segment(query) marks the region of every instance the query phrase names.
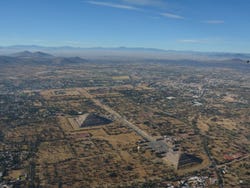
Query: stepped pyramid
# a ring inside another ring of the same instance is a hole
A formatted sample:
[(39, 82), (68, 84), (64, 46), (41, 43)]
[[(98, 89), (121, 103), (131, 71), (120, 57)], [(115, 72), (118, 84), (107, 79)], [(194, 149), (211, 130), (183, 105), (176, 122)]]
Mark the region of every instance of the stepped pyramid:
[(178, 166), (178, 168), (180, 168), (190, 165), (201, 164), (203, 160), (200, 158), (194, 155), (189, 154), (185, 153), (181, 154), (181, 155), (179, 159)]
[(75, 119), (77, 122), (80, 128), (95, 126), (105, 125), (113, 122), (112, 121), (112, 120), (106, 118), (93, 113), (89, 113), (82, 115)]

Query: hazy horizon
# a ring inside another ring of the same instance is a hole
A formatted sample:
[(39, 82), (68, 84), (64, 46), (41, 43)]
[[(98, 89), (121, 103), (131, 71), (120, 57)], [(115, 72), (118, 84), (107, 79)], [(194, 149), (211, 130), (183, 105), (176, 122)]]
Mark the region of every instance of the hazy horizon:
[(73, 2), (53, 0), (36, 1), (28, 0), (24, 1), (12, 0), (12, 1), (0, 1), (0, 16), (5, 19), (1, 19), (0, 46), (25, 45), (35, 45), (51, 47), (58, 46), (68, 46), (86, 48), (93, 48), (97, 47), (112, 48), (123, 46), (130, 48), (153, 48), (166, 50), (189, 51), (214, 52), (245, 53), (250, 53), (250, 37), (249, 15), (250, 3), (242, 0), (222, 0), (218, 2), (214, 0), (198, 2), (194, 0), (177, 2), (173, 0), (102, 0), (77, 0)]
[(130, 48), (126, 47), (108, 48), (99, 47), (88, 48), (65, 46), (50, 47), (33, 45), (14, 45), (16, 46), (0, 47), (0, 55), (11, 55), (17, 53), (26, 51), (33, 52), (43, 52), (57, 56), (67, 57), (71, 57), (76, 56), (83, 58), (98, 59), (108, 59), (110, 58), (120, 60), (118, 59), (123, 58), (155, 59), (182, 60), (180, 59), (199, 60), (224, 60), (237, 59), (246, 60), (250, 59), (250, 54), (244, 53), (219, 52), (213, 52), (191, 51), (165, 50), (161, 49), (151, 48)]

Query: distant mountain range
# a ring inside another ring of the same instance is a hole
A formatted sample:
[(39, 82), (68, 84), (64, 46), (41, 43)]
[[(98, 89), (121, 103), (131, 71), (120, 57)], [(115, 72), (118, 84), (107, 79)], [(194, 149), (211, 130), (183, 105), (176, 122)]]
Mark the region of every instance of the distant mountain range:
[(32, 52), (25, 50), (27, 51), (17, 52), (19, 53), (14, 53), (9, 56), (13, 57), (26, 58), (53, 58), (54, 56), (50, 54), (38, 51), (36, 52)]
[(26, 50), (27, 51), (23, 51), (7, 55), (0, 55), (0, 65), (7, 64), (31, 64), (35, 64), (39, 65), (43, 64), (50, 65), (57, 65), (74, 64), (83, 63), (87, 62), (87, 60), (79, 57), (59, 57), (46, 53), (39, 51), (35, 52), (31, 52)]
[[(244, 71), (249, 71), (250, 65), (248, 60), (244, 60), (239, 58), (231, 58), (223, 59), (219, 58), (215, 60), (207, 59), (193, 59), (182, 56), (186, 58), (178, 59), (167, 59), (166, 56), (164, 58), (160, 58), (155, 56), (145, 58), (145, 52), (143, 51), (144, 56), (141, 54), (135, 58), (135, 56), (129, 58), (125, 58), (117, 55), (114, 59), (114, 53), (106, 57), (105, 56), (94, 59), (84, 58), (76, 56), (69, 57), (67, 56), (60, 56), (52, 55), (48, 53), (40, 51), (35, 51), (33, 52), (25, 50), (26, 51), (17, 52), (10, 54), (4, 55), (0, 55), (0, 66), (30, 65), (38, 66), (43, 65), (53, 66), (74, 65), (78, 65), (84, 63), (117, 63), (124, 63), (128, 62), (135, 63), (159, 63), (169, 65), (183, 66), (206, 67), (220, 67), (229, 68), (240, 69)], [(154, 54), (158, 55), (160, 54), (153, 53)]]
[[(133, 58), (144, 58), (149, 59), (147, 58), (162, 59), (184, 59), (207, 60), (216, 60), (235, 59), (250, 60), (250, 53), (233, 53), (211, 52), (207, 52), (185, 51), (165, 50), (152, 48), (129, 48), (125, 47), (111, 48), (104, 48), (100, 47), (92, 48), (86, 48), (65, 46), (57, 47), (48, 47), (33, 45), (15, 45), (17, 46), (0, 47), (0, 55), (8, 55), (17, 53), (17, 56), (34, 56), (32, 57), (46, 56), (44, 53), (54, 54), (52, 55), (48, 55), (47, 58), (51, 58), (51, 56), (60, 56), (69, 57), (76, 56), (86, 58), (108, 58), (113, 57), (113, 58), (117, 57), (118, 58), (122, 57)], [(27, 54), (30, 52), (35, 52), (35, 54)]]

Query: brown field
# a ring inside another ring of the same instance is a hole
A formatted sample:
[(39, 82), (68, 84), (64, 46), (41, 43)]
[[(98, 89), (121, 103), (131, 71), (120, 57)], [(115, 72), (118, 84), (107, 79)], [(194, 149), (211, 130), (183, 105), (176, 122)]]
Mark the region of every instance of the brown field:
[(40, 146), (37, 153), (37, 162), (40, 163), (57, 163), (73, 158), (73, 155), (71, 150), (67, 144), (67, 143), (63, 141), (61, 142), (45, 142), (41, 145)]
[(115, 80), (129, 80), (131, 78), (128, 76), (113, 76), (112, 79)]
[[(239, 187), (249, 183), (249, 160), (248, 156), (250, 149), (249, 141), (250, 137), (249, 85), (250, 75), (232, 68), (187, 66), (183, 63), (176, 65), (166, 62), (157, 61), (150, 63), (143, 62), (129, 63), (95, 63), (86, 63), (59, 65), (55, 64), (41, 65), (24, 65), (15, 67), (7, 64), (1, 67), (0, 74), (0, 85), (1, 89), (0, 100), (0, 171), (4, 171), (3, 183), (15, 182), (20, 187), (148, 187), (165, 187), (169, 184), (179, 186), (178, 182), (188, 180), (191, 176), (206, 177), (215, 180), (213, 185), (207, 184), (203, 187), (220, 187), (224, 181), (225, 187)], [(81, 127), (86, 114), (94, 114), (112, 121), (106, 124), (99, 123), (96, 127), (93, 120), (85, 128)], [(179, 156), (183, 153), (202, 158), (203, 162), (185, 164), (177, 170)], [(199, 106), (193, 105), (197, 102), (203, 104)], [(170, 151), (175, 151), (176, 155), (171, 155)], [(238, 158), (230, 159), (231, 155)], [(16, 179), (21, 176), (21, 180)], [(224, 175), (223, 170), (227, 171)]]

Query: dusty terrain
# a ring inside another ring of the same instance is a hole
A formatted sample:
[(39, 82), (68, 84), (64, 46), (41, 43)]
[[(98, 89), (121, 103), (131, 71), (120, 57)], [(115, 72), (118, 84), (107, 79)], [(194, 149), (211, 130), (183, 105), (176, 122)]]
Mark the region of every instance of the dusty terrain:
[[(176, 64), (169, 62), (159, 62), (149, 63), (141, 61), (134, 63), (98, 63), (66, 64), (62, 65), (48, 64), (44, 65), (30, 64), (26, 65), (18, 64), (13, 65), (9, 64), (2, 66), (0, 72), (0, 150), (1, 156), (0, 173), (2, 171), (1, 182), (21, 187), (163, 187), (168, 185), (181, 186), (178, 182), (197, 176), (204, 180), (201, 184), (206, 187), (240, 187), (249, 184), (250, 118), (250, 111), (249, 106), (250, 98), (249, 72), (241, 69), (217, 67)], [(96, 117), (106, 118), (109, 123), (100, 124), (104, 119), (95, 120), (90, 126), (81, 126), (89, 114), (96, 114), (91, 118)], [(181, 160), (181, 156), (187, 157)]]

